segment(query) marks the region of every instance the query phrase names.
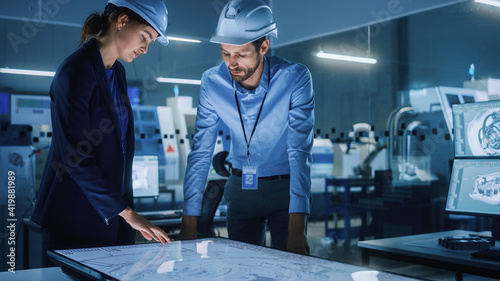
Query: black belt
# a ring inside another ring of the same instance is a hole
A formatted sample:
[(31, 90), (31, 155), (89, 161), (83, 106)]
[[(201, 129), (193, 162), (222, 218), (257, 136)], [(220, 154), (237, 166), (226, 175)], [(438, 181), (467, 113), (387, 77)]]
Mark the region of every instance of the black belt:
[[(281, 180), (286, 179), (290, 179), (290, 175), (288, 174), (284, 174), (286, 175), (279, 175), (264, 177), (260, 177), (257, 179), (271, 180), (275, 180), (277, 179)], [(233, 168), (232, 170), (231, 168), (231, 174), (237, 176), (242, 176), (242, 170)]]

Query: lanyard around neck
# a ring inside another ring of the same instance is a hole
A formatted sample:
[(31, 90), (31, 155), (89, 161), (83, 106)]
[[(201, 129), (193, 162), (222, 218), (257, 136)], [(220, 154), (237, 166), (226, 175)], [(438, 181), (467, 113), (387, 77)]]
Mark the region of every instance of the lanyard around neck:
[[(251, 140), (257, 126), (257, 124), (259, 120), (266, 97), (269, 90), (271, 76), (270, 78), (270, 64), (269, 59), (267, 59), (268, 69), (268, 91), (266, 91), (262, 102), (259, 111), (249, 140), (248, 141), (243, 121), (239, 102), (237, 97), (237, 93), (235, 88), (234, 93), (240, 119), (243, 132), (247, 146), (247, 160), (249, 164), (250, 162), (250, 153), (249, 149)], [(234, 82), (233, 85), (234, 87)]]

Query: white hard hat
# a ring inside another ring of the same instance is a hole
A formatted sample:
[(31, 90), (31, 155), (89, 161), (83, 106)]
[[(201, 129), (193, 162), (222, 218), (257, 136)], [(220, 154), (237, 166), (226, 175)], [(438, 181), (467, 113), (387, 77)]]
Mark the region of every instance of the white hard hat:
[(131, 10), (137, 14), (145, 20), (159, 34), (157, 38), (158, 42), (166, 46), (169, 42), (165, 34), (167, 28), (168, 20), (168, 12), (166, 6), (162, 0), (109, 0), (107, 4), (112, 4), (118, 7), (125, 7)]
[(277, 27), (271, 9), (266, 3), (261, 0), (232, 0), (226, 4), (221, 13), (215, 33), (211, 38), (209, 42), (233, 45), (244, 45), (254, 41), (264, 36), (272, 35), (277, 39)]

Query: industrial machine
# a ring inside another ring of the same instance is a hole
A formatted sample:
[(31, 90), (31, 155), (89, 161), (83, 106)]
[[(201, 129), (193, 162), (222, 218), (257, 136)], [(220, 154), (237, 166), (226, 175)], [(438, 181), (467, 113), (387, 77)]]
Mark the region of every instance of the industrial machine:
[(358, 177), (373, 177), (375, 170), (386, 170), (385, 157), (385, 143), (375, 139), (374, 133), (371, 126), (366, 123), (358, 123), (353, 125), (345, 140), (334, 143), (334, 164), (333, 175), (341, 178)]
[(474, 80), (468, 81), (464, 81), (463, 83), (463, 87), (465, 88), (477, 90), (486, 92), (488, 96), (488, 100), (496, 100), (500, 99), (500, 79), (490, 78), (485, 78), (483, 79)]
[(160, 179), (160, 183), (164, 184), (168, 181), (177, 181), (179, 178), (179, 151), (177, 139), (178, 137), (175, 131), (171, 109), (166, 107), (162, 107), (141, 105), (133, 107), (135, 139), (135, 155), (157, 155), (159, 159)]
[(10, 103), (10, 123), (13, 125), (29, 125), (31, 128), (31, 134), (32, 138), (30, 143), (36, 155), (35, 160), (35, 169), (36, 181), (35, 185), (37, 189), (40, 184), (41, 178), (52, 140), (52, 132), (50, 106), (50, 96), (30, 95), (14, 95), (10, 95), (11, 102)]
[(440, 86), (420, 89), (416, 89), (400, 93), (400, 107), (392, 112), (387, 124), (387, 129), (389, 133), (389, 148), (387, 160), (393, 173), (393, 185), (426, 184), (438, 180), (448, 183), (450, 170), (450, 161), (453, 157), (453, 147), (451, 143), (453, 138), (452, 109), (453, 104), (471, 103), (489, 100), (486, 92), (478, 90)]
[[(171, 196), (166, 199), (175, 201), (174, 206), (183, 202), (183, 185), (187, 162), (187, 158), (192, 146), (192, 137), (195, 131), (196, 112), (196, 108), (192, 107), (192, 97), (182, 96), (175, 96), (166, 99), (167, 106), (159, 106), (137, 105), (133, 107), (135, 130), (135, 155), (157, 155), (159, 160), (159, 183), (162, 188), (161, 190), (171, 193)], [(223, 136), (229, 139), (229, 131), (223, 123), (219, 128), (219, 133), (214, 150), (214, 155), (224, 150), (228, 151), (230, 147), (224, 148)], [(209, 171), (208, 180), (224, 179), (216, 173), (212, 166)], [(166, 208), (166, 205), (157, 202), (159, 208)], [(158, 200), (163, 201), (167, 198), (160, 196)], [(141, 203), (148, 200), (142, 199)]]
[[(388, 168), (382, 188), (379, 205), (385, 207), (372, 210), (372, 231), (377, 238), (420, 233), (432, 231), (438, 231), (442, 228), (440, 216), (442, 212), (450, 178), (453, 156), (453, 130), (452, 105), (457, 104), (471, 103), (489, 100), (486, 92), (478, 90), (440, 86), (406, 91), (400, 93), (400, 98), (398, 106), (390, 115), (387, 122), (388, 140), (387, 147), (387, 158)], [(411, 221), (406, 220), (415, 211), (422, 215)]]

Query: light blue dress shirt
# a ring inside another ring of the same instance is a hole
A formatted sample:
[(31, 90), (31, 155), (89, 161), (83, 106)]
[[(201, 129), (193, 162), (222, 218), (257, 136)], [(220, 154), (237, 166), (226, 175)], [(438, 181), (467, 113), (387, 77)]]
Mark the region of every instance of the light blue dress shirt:
[[(233, 168), (242, 169), (242, 166), (247, 164), (247, 147), (234, 95), (236, 89), (247, 137), (251, 135), (264, 95), (268, 93), (254, 134), (250, 143), (250, 164), (257, 167), (258, 178), (277, 175), (290, 174), (290, 198), (289, 213), (309, 213), (310, 207), (311, 174), (314, 116), (314, 94), (310, 72), (304, 65), (293, 63), (278, 57), (264, 57), (264, 68), (259, 86), (255, 90), (250, 91), (240, 86), (238, 82), (234, 82), (225, 63), (207, 70), (202, 77), (192, 150), (188, 156), (184, 187), (184, 215), (200, 216), (204, 190), (218, 132), (218, 124), (221, 119), (230, 129), (231, 147), (227, 160), (232, 163)], [(268, 80), (268, 64), (270, 68), (271, 80)]]

